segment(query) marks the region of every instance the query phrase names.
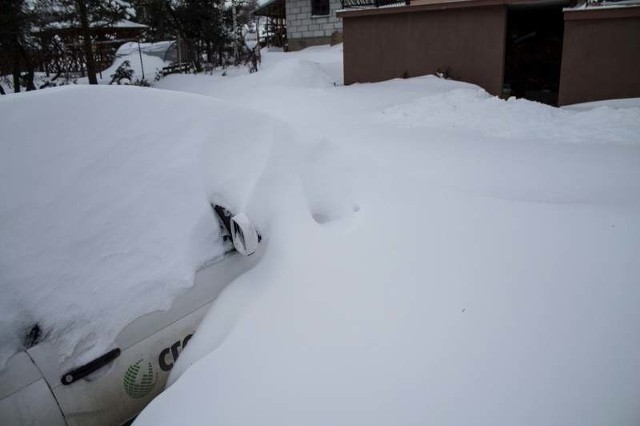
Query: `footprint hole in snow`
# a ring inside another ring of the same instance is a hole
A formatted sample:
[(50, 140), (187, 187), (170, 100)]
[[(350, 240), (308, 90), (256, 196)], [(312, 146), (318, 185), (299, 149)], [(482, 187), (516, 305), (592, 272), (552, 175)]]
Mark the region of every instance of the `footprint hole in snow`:
[(351, 162), (351, 156), (339, 145), (327, 139), (323, 139), (311, 147), (307, 153), (305, 165), (302, 171), (301, 176), (308, 210), (313, 220), (319, 224), (325, 224), (353, 216), (361, 208), (355, 201), (355, 176)]
[(350, 217), (360, 211), (360, 206), (354, 204), (348, 210), (338, 211), (311, 211), (311, 215), (315, 222), (322, 225), (328, 223), (348, 217)]

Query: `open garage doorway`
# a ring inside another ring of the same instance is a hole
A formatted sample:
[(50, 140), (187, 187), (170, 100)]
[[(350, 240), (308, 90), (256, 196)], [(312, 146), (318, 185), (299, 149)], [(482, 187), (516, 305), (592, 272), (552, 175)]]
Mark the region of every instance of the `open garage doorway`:
[(563, 8), (570, 5), (570, 1), (551, 1), (547, 2), (530, 2), (519, 4), (515, 2), (509, 5), (507, 15), (506, 47), (505, 56), (504, 89), (503, 95), (507, 97), (514, 96), (557, 106), (558, 100), (564, 28)]

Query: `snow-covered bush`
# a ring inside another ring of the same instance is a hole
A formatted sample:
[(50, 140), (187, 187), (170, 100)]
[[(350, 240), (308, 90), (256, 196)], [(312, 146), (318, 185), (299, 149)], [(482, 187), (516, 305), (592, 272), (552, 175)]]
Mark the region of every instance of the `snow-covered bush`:
[(131, 84), (132, 78), (134, 71), (131, 67), (129, 60), (125, 60), (116, 70), (111, 76), (110, 75), (111, 80), (109, 84), (117, 83), (118, 85), (122, 84), (123, 79), (129, 82), (124, 84)]

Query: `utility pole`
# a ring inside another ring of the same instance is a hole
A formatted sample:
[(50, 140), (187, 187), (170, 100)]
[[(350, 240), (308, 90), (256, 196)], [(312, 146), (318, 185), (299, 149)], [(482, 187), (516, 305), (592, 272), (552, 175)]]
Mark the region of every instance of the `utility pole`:
[(140, 42), (139, 37), (137, 40), (138, 50), (140, 61), (142, 77), (142, 80), (146, 79), (145, 78), (143, 60), (141, 50)]

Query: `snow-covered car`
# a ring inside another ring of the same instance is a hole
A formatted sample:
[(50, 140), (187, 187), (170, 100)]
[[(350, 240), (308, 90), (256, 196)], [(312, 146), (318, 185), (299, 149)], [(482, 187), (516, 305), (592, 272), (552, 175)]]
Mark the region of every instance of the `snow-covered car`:
[(5, 426), (18, 425), (116, 425), (127, 424), (161, 391), (175, 362), (214, 300), (229, 283), (257, 262), (261, 253), (259, 242), (261, 238), (247, 217), (241, 213), (233, 216), (221, 206), (213, 206), (220, 221), (226, 249), (225, 254), (211, 261), (196, 273), (193, 287), (176, 299), (170, 310), (154, 312), (143, 316), (128, 324), (118, 335), (109, 351), (90, 361), (69, 369), (60, 365), (60, 349), (45, 340), (39, 341), (42, 333), (36, 325), (25, 337), (29, 347), (12, 357), (0, 374), (0, 424)]

